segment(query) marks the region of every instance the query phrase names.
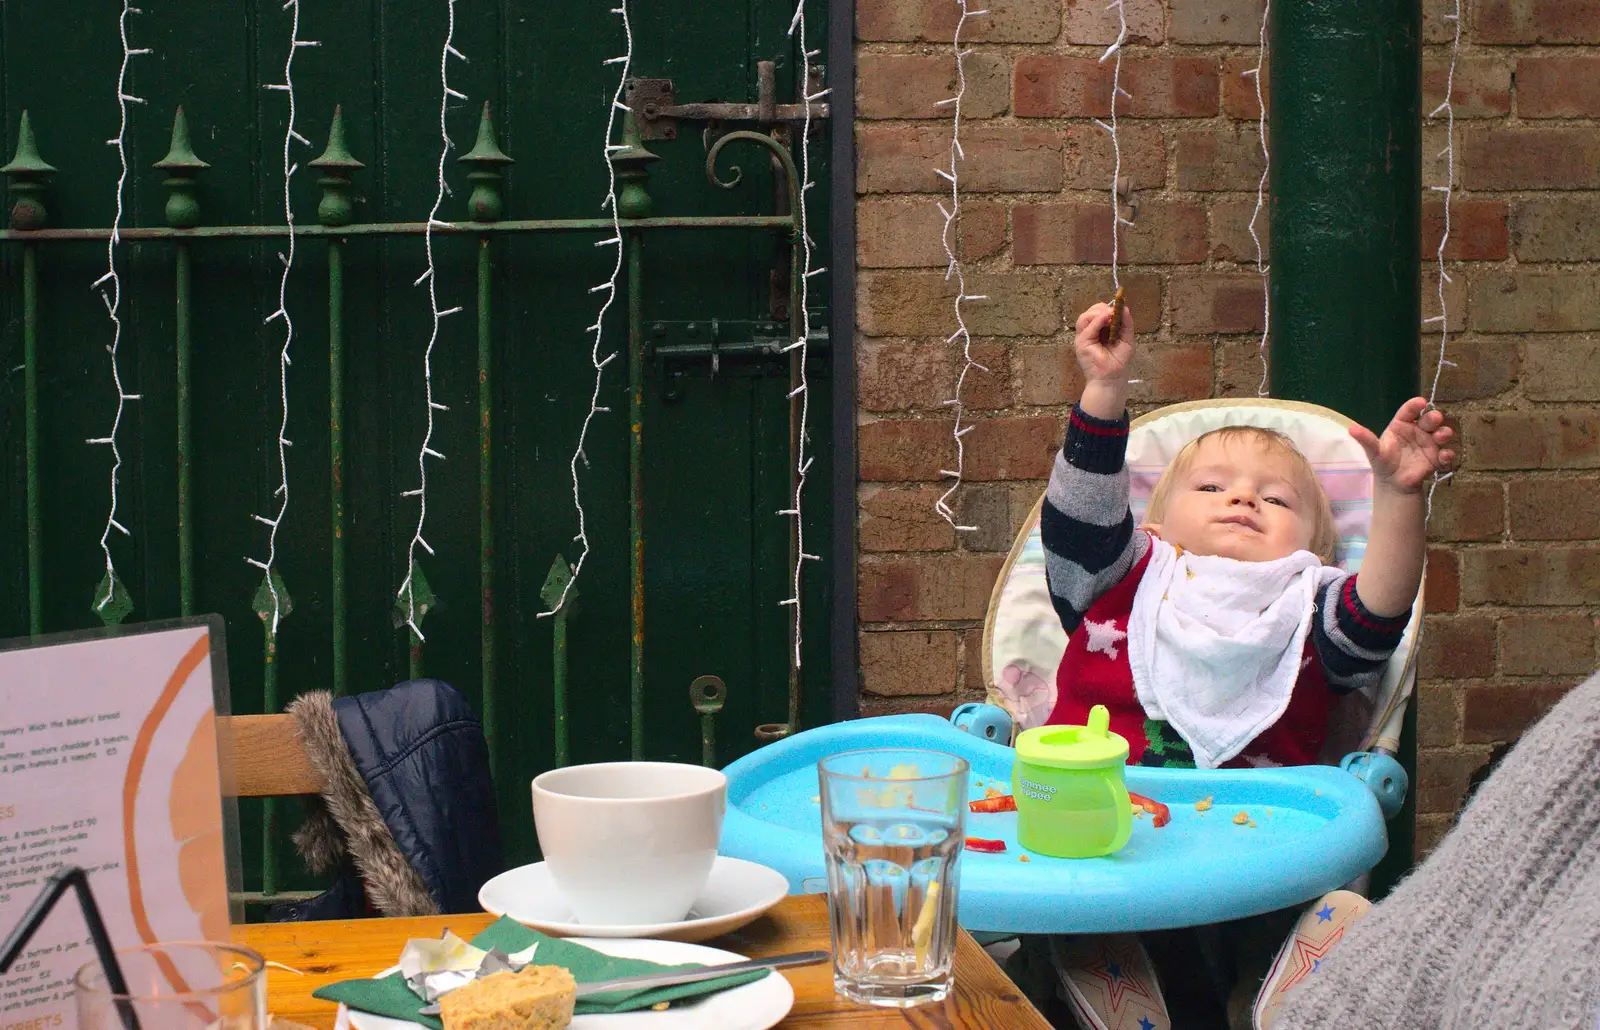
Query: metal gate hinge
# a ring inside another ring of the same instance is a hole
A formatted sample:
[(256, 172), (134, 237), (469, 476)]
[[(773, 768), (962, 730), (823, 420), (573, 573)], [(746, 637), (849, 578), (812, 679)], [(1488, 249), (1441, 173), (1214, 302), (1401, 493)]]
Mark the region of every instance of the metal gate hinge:
[[(625, 92), (626, 103), (636, 113), (643, 140), (676, 139), (678, 121), (714, 122), (753, 122), (762, 126), (803, 121), (806, 117), (805, 104), (780, 104), (776, 102), (775, 63), (761, 60), (758, 64), (758, 103), (676, 103), (672, 79), (633, 78), (629, 80)], [(830, 118), (830, 105), (824, 101), (810, 104), (810, 117), (814, 122)], [(819, 90), (826, 74), (823, 66), (813, 64), (811, 80), (807, 87), (812, 94)]]

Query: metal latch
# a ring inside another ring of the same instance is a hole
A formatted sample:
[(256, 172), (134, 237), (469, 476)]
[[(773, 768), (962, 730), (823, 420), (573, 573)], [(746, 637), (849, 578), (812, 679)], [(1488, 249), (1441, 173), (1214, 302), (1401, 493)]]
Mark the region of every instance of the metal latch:
[[(679, 400), (681, 380), (696, 366), (707, 369), (713, 378), (721, 374), (762, 377), (773, 374), (774, 359), (784, 359), (790, 342), (787, 322), (707, 319), (688, 321), (659, 320), (648, 323), (645, 356), (651, 367), (650, 376), (658, 382), (662, 398), (669, 401)], [(808, 341), (812, 352), (826, 351), (831, 346), (825, 310), (813, 310)], [(730, 368), (723, 364), (731, 358), (738, 366)]]
[[(762, 60), (758, 65), (758, 103), (676, 103), (672, 79), (632, 78), (625, 89), (626, 104), (636, 113), (642, 138), (646, 140), (673, 139), (677, 138), (677, 122), (681, 120), (704, 122), (753, 122), (761, 126), (803, 121), (806, 115), (803, 104), (780, 104), (776, 103), (775, 62)], [(818, 92), (825, 77), (825, 67), (812, 64), (808, 93)], [(829, 119), (830, 105), (821, 101), (810, 104), (810, 116), (813, 121)]]

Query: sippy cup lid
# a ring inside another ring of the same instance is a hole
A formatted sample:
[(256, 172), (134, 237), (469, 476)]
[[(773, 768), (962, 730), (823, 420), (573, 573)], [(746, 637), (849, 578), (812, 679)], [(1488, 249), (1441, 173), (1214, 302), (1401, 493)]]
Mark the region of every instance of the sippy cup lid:
[(1020, 761), (1040, 766), (1068, 769), (1091, 769), (1125, 764), (1130, 746), (1125, 738), (1109, 730), (1109, 712), (1104, 706), (1096, 705), (1091, 709), (1087, 726), (1048, 725), (1024, 731), (1017, 740), (1016, 751)]

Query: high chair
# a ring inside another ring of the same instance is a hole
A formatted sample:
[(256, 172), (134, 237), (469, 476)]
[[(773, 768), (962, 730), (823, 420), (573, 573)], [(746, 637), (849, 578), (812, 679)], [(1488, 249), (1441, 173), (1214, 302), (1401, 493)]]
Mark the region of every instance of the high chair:
[[(1161, 473), (1182, 448), (1201, 434), (1228, 425), (1252, 425), (1284, 432), (1306, 456), (1331, 503), (1339, 538), (1335, 560), (1340, 569), (1359, 571), (1371, 522), (1372, 481), (1366, 453), (1347, 433), (1352, 421), (1332, 410), (1308, 403), (1267, 399), (1214, 399), (1170, 405), (1132, 421), (1126, 462), (1130, 475), (1130, 501), (1135, 525), (1141, 524), (1148, 500)], [(987, 678), (988, 703), (1009, 715), (1011, 735), (1044, 723), (1056, 702), (1055, 674), (1068, 639), (1052, 607), (1045, 578), (1044, 555), (1039, 530), (1042, 495), (1015, 540), (992, 592), (982, 635), (982, 666)], [(1332, 764), (1351, 752), (1374, 751), (1391, 756), (1398, 752), (1401, 725), (1414, 684), (1416, 648), (1423, 610), (1420, 589), (1411, 621), (1376, 693), (1351, 695), (1337, 708), (1323, 760)], [(964, 705), (951, 715), (957, 726), (989, 735), (1005, 731), (1006, 718), (981, 706)], [(1379, 798), (1389, 815), (1398, 810), (1406, 785), (1397, 779)], [(1404, 776), (1404, 770), (1382, 762), (1384, 775)], [(1361, 757), (1357, 770), (1369, 769), (1373, 759)]]
[[(1027, 854), (1016, 845), (1016, 815), (973, 814), (967, 823), (969, 836), (1005, 842), (1005, 851), (964, 855), (958, 917), (969, 930), (1005, 933), (1108, 933), (1164, 929), (1224, 922), (1302, 904), (1362, 878), (1387, 851), (1385, 819), (1398, 812), (1408, 787), (1407, 773), (1393, 757), (1415, 676), (1414, 662), (1422, 614), (1420, 589), (1413, 617), (1379, 687), (1370, 695), (1352, 694), (1337, 705), (1322, 766), (1283, 769), (1185, 770), (1127, 767), (1128, 788), (1169, 806), (1171, 822), (1157, 829), (1150, 818), (1137, 820), (1129, 844), (1111, 857), (1071, 860)], [(785, 872), (793, 892), (826, 891), (815, 766), (818, 759), (840, 751), (876, 747), (919, 747), (958, 753), (971, 763), (973, 800), (992, 790), (1010, 793), (1015, 733), (1044, 722), (1055, 704), (1055, 672), (1068, 641), (1048, 597), (1036, 506), (1015, 541), (993, 591), (982, 638), (989, 703), (963, 705), (947, 720), (928, 715), (887, 716), (819, 727), (769, 745), (732, 764), (721, 853), (760, 862)], [(1134, 420), (1129, 440), (1130, 502), (1137, 525), (1160, 472), (1192, 438), (1223, 425), (1251, 424), (1284, 432), (1308, 458), (1330, 500), (1339, 534), (1336, 563), (1354, 572), (1361, 563), (1371, 516), (1372, 480), (1365, 452), (1347, 433), (1352, 420), (1314, 404), (1264, 399), (1223, 399), (1172, 405)]]

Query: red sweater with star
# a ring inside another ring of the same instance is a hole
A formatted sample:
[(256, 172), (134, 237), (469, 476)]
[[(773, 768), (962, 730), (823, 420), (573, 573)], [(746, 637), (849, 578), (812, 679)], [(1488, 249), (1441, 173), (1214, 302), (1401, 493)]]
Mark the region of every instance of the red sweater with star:
[[(1048, 723), (1084, 725), (1094, 704), (1108, 707), (1112, 729), (1129, 740), (1129, 764), (1193, 766), (1192, 752), (1168, 723), (1148, 719), (1137, 697), (1127, 656), (1126, 633), (1134, 596), (1149, 562), (1150, 536), (1132, 525), (1125, 458), (1129, 420), (1098, 420), (1075, 406), (1062, 452), (1057, 458), (1041, 514), (1041, 534), (1052, 601), (1070, 639), (1057, 674), (1057, 703)], [(1319, 594), (1300, 674), (1286, 712), (1230, 763), (1234, 766), (1315, 764), (1326, 737), (1330, 709), (1337, 695), (1375, 684), (1399, 641), (1410, 615), (1387, 619), (1374, 615), (1360, 602), (1354, 573), (1330, 582)]]

